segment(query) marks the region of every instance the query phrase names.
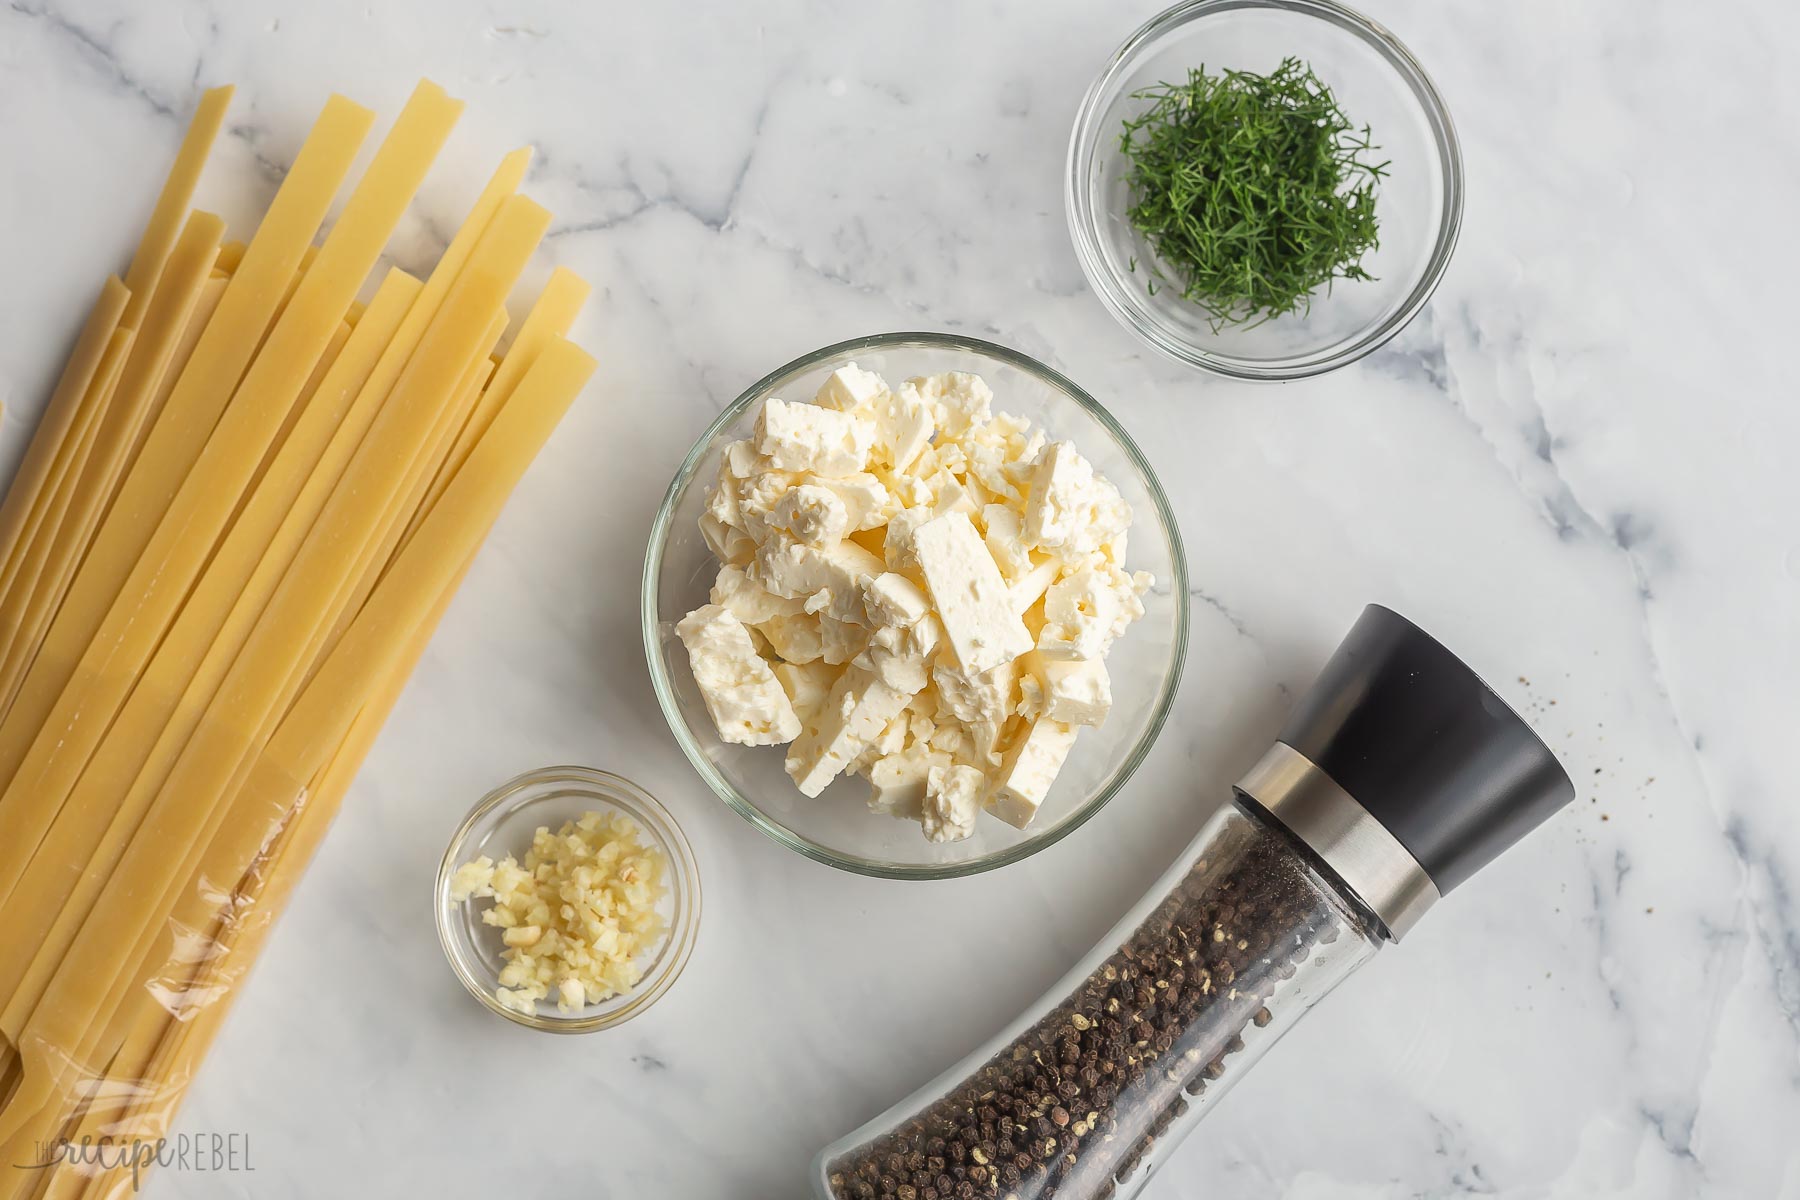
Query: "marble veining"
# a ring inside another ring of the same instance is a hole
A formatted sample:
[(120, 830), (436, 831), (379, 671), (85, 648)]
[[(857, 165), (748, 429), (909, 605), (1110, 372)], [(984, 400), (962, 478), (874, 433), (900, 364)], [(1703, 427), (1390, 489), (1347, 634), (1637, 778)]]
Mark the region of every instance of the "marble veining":
[[(1067, 131), (1082, 90), (1115, 44), (1158, 6), (1048, 1), (515, 6), (488, 0), (240, 6), (208, 0), (13, 0), (0, 7), (0, 247), (7, 319), (0, 323), (0, 456), (11, 469), (96, 281), (121, 266), (199, 90), (238, 83), (229, 136), (202, 197), (242, 231), (262, 208), (327, 92), (338, 89), (390, 115), (423, 74), (472, 106), (393, 249), (402, 266), (429, 263), (498, 155), (525, 140), (539, 147), (528, 189), (558, 215), (537, 273), (564, 262), (597, 285), (581, 332), (602, 372), (509, 506), (191, 1092), (181, 1129), (248, 1134), (255, 1173), (161, 1172), (153, 1197), (313, 1196), (402, 1190), (634, 1197), (795, 1197), (813, 1150), (959, 1058), (1056, 979), (1164, 868), (1259, 750), (1363, 602), (1391, 603), (1459, 649), (1556, 745), (1582, 790), (1568, 811), (1445, 903), (1295, 1031), (1170, 1160), (1145, 1194), (1155, 1198), (1800, 1198), (1800, 812), (1787, 759), (1800, 718), (1800, 419), (1788, 367), (1797, 235), (1784, 213), (1800, 174), (1795, 13), (1777, 0), (1468, 4), (1367, 0), (1435, 75), (1464, 138), (1470, 192), (1461, 248), (1435, 300), (1401, 337), (1353, 368), (1282, 389), (1218, 383), (1152, 356), (1113, 323), (1087, 289), (1068, 243), (1060, 194)], [(656, 714), (636, 633), (637, 574), (654, 505), (692, 438), (739, 390), (782, 361), (841, 337), (901, 327), (965, 330), (1046, 358), (1109, 403), (1158, 467), (1183, 523), (1194, 583), (1194, 644), (1175, 719), (1131, 789), (1078, 835), (1024, 864), (973, 880), (913, 887), (835, 874), (769, 844), (696, 783)], [(426, 897), (437, 855), (467, 804), (500, 778), (556, 760), (621, 770), (670, 803), (695, 842), (708, 896), (698, 952), (680, 984), (653, 1012), (614, 1033), (565, 1041), (503, 1026), (459, 992), (432, 937)]]

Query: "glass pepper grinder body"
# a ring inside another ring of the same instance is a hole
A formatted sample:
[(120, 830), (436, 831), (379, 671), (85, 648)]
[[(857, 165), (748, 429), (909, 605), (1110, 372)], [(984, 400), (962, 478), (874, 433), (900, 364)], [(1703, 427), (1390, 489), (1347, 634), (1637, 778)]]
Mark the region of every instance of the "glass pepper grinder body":
[(1571, 799), (1574, 786), (1544, 744), (1472, 671), (1417, 627), (1387, 609), (1370, 605), (1265, 754), (1171, 868), (1098, 946), (1016, 1023), (931, 1084), (821, 1152), (811, 1175), (820, 1200), (1050, 1200), (1102, 1200), (1136, 1195), (1168, 1150), (1293, 1023), (1388, 940), (1399, 940), (1439, 897)]
[(1130, 1197), (1149, 1178), (1151, 1166), (1303, 1012), (1374, 953), (1383, 940), (1375, 918), (1339, 892), (1284, 830), (1251, 805), (1236, 799), (1219, 810), (1151, 893), (1023, 1019), (930, 1086), (825, 1150), (815, 1166), (817, 1191), (832, 1200), (1090, 1197)]

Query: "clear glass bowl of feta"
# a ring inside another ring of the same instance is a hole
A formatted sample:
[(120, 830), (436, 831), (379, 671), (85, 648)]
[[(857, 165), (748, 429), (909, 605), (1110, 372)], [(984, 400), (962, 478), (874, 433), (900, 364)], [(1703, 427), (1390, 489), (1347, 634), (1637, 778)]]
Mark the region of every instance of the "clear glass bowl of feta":
[[(959, 877), (1018, 861), (1070, 834), (1114, 796), (1141, 763), (1168, 718), (1185, 654), (1189, 615), (1187, 572), (1176, 521), (1166, 496), (1141, 451), (1102, 405), (1060, 373), (1026, 355), (988, 342), (941, 333), (889, 333), (831, 345), (779, 368), (746, 390), (703, 433), (683, 461), (653, 523), (643, 577), (641, 620), (650, 672), (660, 705), (685, 755), (716, 794), (770, 838), (818, 862), (865, 875), (919, 879)], [(1053, 440), (1071, 442), (1133, 510), (1126, 567), (1155, 579), (1141, 598), (1144, 613), (1113, 643), (1104, 662), (1111, 679), (1112, 706), (1101, 725), (1082, 730), (1035, 817), (1021, 830), (983, 812), (971, 837), (934, 843), (921, 835), (921, 823), (870, 810), (870, 782), (845, 774), (814, 798), (802, 794), (784, 768), (784, 747), (729, 744), (720, 738), (676, 628), (688, 614), (707, 604), (721, 565), (699, 529), (726, 445), (752, 435), (766, 400), (808, 401), (832, 373), (853, 363), (894, 382), (955, 371), (978, 375), (993, 390), (992, 410), (1023, 417)]]

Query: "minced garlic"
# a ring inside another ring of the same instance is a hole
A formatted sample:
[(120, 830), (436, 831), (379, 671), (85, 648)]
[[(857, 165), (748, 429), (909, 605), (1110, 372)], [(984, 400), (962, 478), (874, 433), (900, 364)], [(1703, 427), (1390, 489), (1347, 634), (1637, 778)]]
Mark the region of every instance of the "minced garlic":
[(493, 898), (494, 904), (481, 914), (484, 923), (501, 928), (505, 962), (495, 996), (502, 1006), (520, 1013), (534, 1013), (537, 1002), (554, 996), (559, 1012), (569, 1012), (629, 990), (642, 977), (638, 959), (668, 931), (658, 909), (668, 890), (668, 862), (659, 848), (642, 837), (638, 824), (623, 815), (589, 812), (552, 834), (547, 827), (538, 827), (521, 866), (511, 854), (497, 863), (484, 855), (458, 868), (450, 882), (450, 899)]

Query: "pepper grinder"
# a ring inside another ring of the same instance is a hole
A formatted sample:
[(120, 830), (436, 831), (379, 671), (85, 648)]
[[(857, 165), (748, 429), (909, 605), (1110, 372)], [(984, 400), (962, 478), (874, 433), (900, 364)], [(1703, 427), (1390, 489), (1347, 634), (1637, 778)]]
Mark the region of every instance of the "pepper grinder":
[(1370, 605), (1265, 752), (1173, 866), (1105, 939), (1024, 1015), (941, 1077), (821, 1152), (810, 1174), (819, 1200), (975, 1200), (1099, 1200), (1136, 1196), (1168, 1151), (1301, 1015), (1386, 943), (1400, 940), (1438, 900), (1570, 801), (1574, 785), (1545, 744), (1469, 667), (1418, 627), (1388, 608)]

